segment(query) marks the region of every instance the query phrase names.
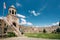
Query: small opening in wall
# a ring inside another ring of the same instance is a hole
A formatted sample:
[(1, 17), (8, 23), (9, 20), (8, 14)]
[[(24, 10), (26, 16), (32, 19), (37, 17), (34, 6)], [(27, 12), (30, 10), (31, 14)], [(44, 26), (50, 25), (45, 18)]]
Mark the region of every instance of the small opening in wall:
[(14, 10), (12, 10), (12, 14), (14, 14)]
[(4, 25), (6, 26), (6, 22)]
[(16, 11), (15, 14), (16, 16)]
[(10, 12), (11, 14), (11, 10), (9, 10)]
[(14, 22), (13, 23), (13, 24), (16, 28), (16, 23)]
[(6, 33), (7, 29), (8, 28), (4, 28), (4, 33)]
[(1, 27), (1, 22), (0, 25)]

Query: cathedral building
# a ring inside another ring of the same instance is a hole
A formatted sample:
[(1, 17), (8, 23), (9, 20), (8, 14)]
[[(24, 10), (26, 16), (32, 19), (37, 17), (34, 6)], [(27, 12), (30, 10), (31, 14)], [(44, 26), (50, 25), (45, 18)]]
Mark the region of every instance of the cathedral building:
[(21, 34), (21, 32), (19, 30), (19, 19), (16, 15), (17, 11), (14, 6), (13, 4), (10, 8), (9, 6), (8, 13), (9, 14), (5, 17), (0, 18), (0, 35), (6, 35), (8, 31), (9, 32), (13, 32), (18, 36), (22, 35)]

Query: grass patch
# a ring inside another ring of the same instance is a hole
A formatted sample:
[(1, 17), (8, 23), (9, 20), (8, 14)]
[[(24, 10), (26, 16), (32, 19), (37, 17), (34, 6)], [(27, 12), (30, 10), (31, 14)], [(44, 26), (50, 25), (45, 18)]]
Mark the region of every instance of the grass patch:
[(6, 33), (9, 35), (6, 36), (11, 37), (16, 37), (15, 33), (11, 32)]
[(60, 34), (48, 33), (26, 33), (25, 36), (37, 38), (44, 38), (55, 39), (60, 39)]

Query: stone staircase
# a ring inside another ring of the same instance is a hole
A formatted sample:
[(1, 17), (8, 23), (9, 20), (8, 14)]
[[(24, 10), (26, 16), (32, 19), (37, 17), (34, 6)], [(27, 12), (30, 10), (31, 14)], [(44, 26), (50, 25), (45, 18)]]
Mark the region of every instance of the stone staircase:
[(13, 32), (18, 36), (21, 36), (21, 33), (18, 28), (17, 28), (13, 25), (9, 23), (6, 19), (6, 17), (4, 20), (8, 26), (12, 28)]

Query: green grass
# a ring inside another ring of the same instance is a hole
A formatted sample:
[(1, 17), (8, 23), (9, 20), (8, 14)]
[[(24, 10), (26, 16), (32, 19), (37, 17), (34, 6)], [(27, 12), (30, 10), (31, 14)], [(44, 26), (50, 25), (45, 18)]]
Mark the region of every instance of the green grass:
[(10, 37), (16, 37), (15, 33), (11, 32), (10, 33), (9, 31), (7, 36)]
[(44, 38), (55, 39), (60, 39), (60, 34), (48, 33), (26, 33), (25, 36), (37, 38)]

